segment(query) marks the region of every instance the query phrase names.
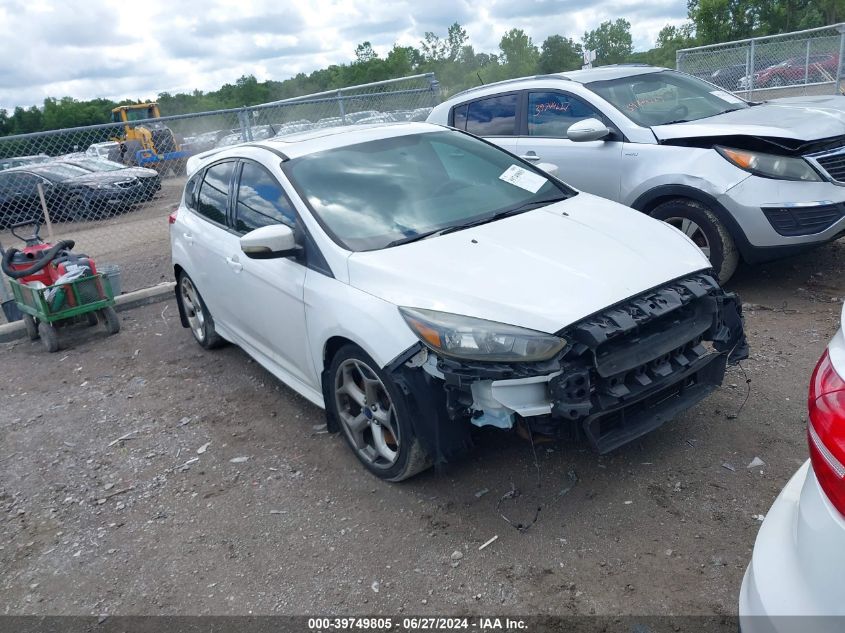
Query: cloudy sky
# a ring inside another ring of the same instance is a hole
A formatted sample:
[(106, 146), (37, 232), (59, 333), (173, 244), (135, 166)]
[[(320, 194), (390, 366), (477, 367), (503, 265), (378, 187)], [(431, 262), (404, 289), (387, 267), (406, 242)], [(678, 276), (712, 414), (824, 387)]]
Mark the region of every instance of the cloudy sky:
[(0, 109), (41, 104), (45, 97), (104, 98), (155, 98), (158, 93), (216, 89), (248, 73), (260, 79), (284, 80), (295, 74), (353, 60), (356, 45), (368, 39), (381, 56), (395, 43), (418, 46), (426, 30), (445, 37), (447, 26), (456, 21), (463, 25), (477, 51), (495, 52), (502, 34), (513, 27), (524, 29), (539, 46), (548, 35), (558, 33), (580, 41), (582, 34), (605, 20), (624, 17), (630, 21), (636, 50), (651, 48), (659, 30), (667, 23), (680, 24), (686, 16), (686, 0), (489, 0), (483, 2), (460, 0), (297, 0), (146, 0), (130, 3), (101, 0), (0, 0)]

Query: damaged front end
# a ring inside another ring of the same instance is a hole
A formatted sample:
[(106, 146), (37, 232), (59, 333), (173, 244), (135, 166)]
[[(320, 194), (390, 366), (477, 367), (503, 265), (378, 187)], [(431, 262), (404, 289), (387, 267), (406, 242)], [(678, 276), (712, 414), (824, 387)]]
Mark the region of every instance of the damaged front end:
[(436, 462), (444, 462), (471, 445), (470, 425), (512, 428), (521, 418), (533, 432), (556, 437), (583, 437), (599, 452), (603, 454), (651, 431), (700, 401), (721, 384), (727, 364), (748, 357), (739, 297), (723, 290), (709, 274), (695, 274), (666, 284), (584, 318), (556, 333), (568, 343), (551, 361), (512, 363), (469, 362), (442, 356), (421, 345), (410, 349), (387, 368), (408, 398), (415, 422), (415, 432)]

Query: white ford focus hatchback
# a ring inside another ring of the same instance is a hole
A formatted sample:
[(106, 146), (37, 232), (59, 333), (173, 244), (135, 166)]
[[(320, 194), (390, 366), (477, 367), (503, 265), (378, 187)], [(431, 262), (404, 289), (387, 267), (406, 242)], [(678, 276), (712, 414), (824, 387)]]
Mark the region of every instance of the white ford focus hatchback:
[(182, 204), (170, 218), (173, 262), (181, 320), (206, 349), (228, 341), (238, 345), (287, 385), (327, 411), (329, 430), (342, 432), (360, 461), (377, 476), (398, 482), (434, 463), (446, 461), (470, 447), (473, 425), (584, 439), (600, 452), (607, 452), (657, 427), (706, 396), (721, 383), (727, 360), (747, 354), (738, 298), (718, 287), (700, 250), (678, 230), (615, 203), (574, 190), (532, 164), (469, 134), (429, 124), (412, 123), (321, 130), (214, 151), (192, 158)]

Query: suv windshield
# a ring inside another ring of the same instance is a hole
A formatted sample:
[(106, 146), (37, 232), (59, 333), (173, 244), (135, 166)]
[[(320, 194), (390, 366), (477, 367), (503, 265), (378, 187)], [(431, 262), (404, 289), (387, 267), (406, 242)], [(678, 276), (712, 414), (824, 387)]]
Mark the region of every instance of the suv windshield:
[(660, 71), (654, 73), (634, 75), (618, 79), (587, 83), (587, 87), (613, 105), (635, 123), (645, 127), (697, 120), (731, 111), (750, 107), (745, 101), (712, 85), (691, 76), (671, 71)]
[(300, 157), (284, 164), (286, 174), (319, 221), (336, 242), (353, 251), (374, 250), (425, 237), (433, 232), (456, 230), (465, 225), (490, 221), (510, 213), (516, 213), (572, 196), (575, 192), (498, 148), (463, 133), (443, 131), (400, 136), (346, 146)]

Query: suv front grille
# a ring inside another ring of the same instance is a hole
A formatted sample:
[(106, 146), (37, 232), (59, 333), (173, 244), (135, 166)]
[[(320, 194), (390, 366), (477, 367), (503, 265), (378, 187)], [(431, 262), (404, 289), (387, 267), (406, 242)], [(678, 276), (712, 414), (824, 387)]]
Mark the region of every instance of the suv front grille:
[(819, 167), (833, 180), (841, 184), (845, 184), (845, 146), (841, 146), (829, 150), (807, 155), (804, 157)]
[(763, 213), (777, 233), (784, 236), (798, 236), (815, 234), (826, 230), (845, 215), (845, 203), (818, 206), (773, 208), (762, 208)]

